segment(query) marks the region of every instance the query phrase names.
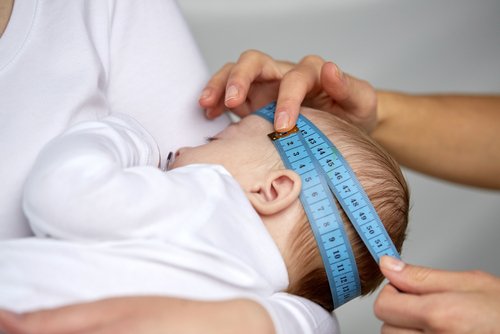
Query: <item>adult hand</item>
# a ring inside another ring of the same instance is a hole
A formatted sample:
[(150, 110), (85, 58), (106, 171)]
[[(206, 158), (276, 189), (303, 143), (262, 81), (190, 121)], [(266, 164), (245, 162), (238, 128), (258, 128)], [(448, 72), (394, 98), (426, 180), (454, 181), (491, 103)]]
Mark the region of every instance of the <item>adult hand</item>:
[(202, 93), (199, 102), (206, 111), (207, 117), (212, 118), (219, 116), (227, 107), (238, 115), (243, 116), (273, 100), (277, 100), (277, 105), (275, 119), (275, 130), (280, 131), (287, 131), (295, 125), (300, 109), (301, 104), (333, 113), (338, 116), (351, 121), (369, 132), (375, 128), (377, 119), (376, 115), (377, 103), (376, 92), (368, 82), (360, 80), (342, 72), (337, 65), (331, 62), (326, 62), (318, 56), (307, 56), (296, 64), (284, 61), (278, 61), (259, 51), (250, 50), (243, 53), (236, 63), (229, 63), (224, 66), (210, 79)]
[(386, 256), (381, 259), (381, 270), (390, 283), (384, 287), (377, 298), (374, 308), (376, 316), (384, 322), (382, 329), (382, 334), (439, 333), (500, 333), (500, 278), (479, 271), (461, 272), (450, 272), (405, 264), (398, 260)]
[(124, 297), (106, 299), (99, 301), (28, 313), (18, 315), (0, 310), (0, 332), (10, 334), (65, 334), (69, 333), (104, 334), (126, 333), (134, 334), (173, 333), (177, 334), (212, 333), (274, 333), (273, 324), (265, 309), (255, 302), (248, 300), (236, 300), (216, 302), (208, 302), (192, 301), (166, 297)]

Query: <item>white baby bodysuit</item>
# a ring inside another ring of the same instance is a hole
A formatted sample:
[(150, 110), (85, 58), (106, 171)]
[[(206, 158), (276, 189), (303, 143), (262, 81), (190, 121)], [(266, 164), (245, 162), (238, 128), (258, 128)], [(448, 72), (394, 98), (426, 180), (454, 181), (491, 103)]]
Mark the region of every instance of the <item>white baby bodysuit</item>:
[[(42, 150), (26, 183), (23, 200), (23, 208), (36, 237), (0, 242), (0, 306), (18, 311), (24, 311), (116, 296), (139, 295), (161, 295), (203, 300), (221, 300), (241, 297), (253, 299), (265, 306), (273, 319), (279, 333), (307, 333), (313, 318), (299, 317), (290, 322), (290, 313), (301, 309), (307, 313), (305, 300), (282, 293), (288, 285), (287, 271), (279, 250), (239, 185), (221, 165), (192, 165), (164, 172), (158, 168), (159, 154), (156, 142), (140, 125), (128, 116), (109, 116), (103, 120), (77, 124), (52, 141)], [(293, 323), (294, 329), (285, 328)]]

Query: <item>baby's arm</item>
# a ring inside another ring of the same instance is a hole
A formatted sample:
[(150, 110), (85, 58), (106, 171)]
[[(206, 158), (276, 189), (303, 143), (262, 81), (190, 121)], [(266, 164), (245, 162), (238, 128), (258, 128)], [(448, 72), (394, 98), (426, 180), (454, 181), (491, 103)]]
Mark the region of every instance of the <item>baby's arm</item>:
[(47, 144), (38, 157), (24, 188), (23, 208), (36, 235), (75, 240), (104, 240), (143, 236), (149, 232), (147, 221), (164, 214), (166, 189), (155, 190), (158, 179), (166, 182), (164, 173), (157, 168), (159, 161), (159, 153), (156, 143), (138, 123), (128, 116), (121, 115), (106, 118), (101, 121), (83, 122), (74, 126)]

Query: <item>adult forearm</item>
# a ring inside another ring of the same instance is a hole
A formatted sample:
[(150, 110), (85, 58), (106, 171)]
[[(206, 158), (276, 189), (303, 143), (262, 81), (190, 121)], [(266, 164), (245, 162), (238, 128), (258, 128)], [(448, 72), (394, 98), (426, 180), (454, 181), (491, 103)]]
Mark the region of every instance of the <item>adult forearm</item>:
[(177, 298), (144, 296), (145, 297), (126, 297), (106, 299), (87, 303), (71, 305), (54, 309), (27, 313), (17, 316), (0, 311), (0, 333), (37, 333), (42, 334), (73, 333), (99, 333), (103, 334), (120, 333), (126, 334), (139, 333), (143, 334), (158, 333), (193, 334), (197, 333), (214, 334), (238, 333), (247, 334), (275, 334), (274, 326), (270, 317), (264, 308), (259, 304), (250, 300), (242, 299), (214, 302), (207, 302), (187, 300)]
[(270, 317), (265, 309), (257, 303), (246, 299), (241, 299), (217, 302), (197, 302), (173, 299), (172, 306), (176, 304), (178, 305), (172, 308), (176, 315), (171, 317), (172, 321), (176, 321), (179, 331), (173, 330), (172, 332), (192, 333), (221, 334), (239, 333), (248, 334), (258, 333), (261, 334), (275, 334), (274, 326)]
[(411, 95), (394, 92), (378, 91), (378, 126), (371, 134), (381, 144), (403, 165), (424, 173), (452, 181), (477, 186), (500, 189), (500, 119), (500, 96), (446, 95)]

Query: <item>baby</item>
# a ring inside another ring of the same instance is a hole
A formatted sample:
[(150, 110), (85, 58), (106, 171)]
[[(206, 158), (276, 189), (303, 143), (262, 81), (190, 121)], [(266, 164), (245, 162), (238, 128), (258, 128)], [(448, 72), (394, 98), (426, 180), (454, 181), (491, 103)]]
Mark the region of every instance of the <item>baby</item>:
[[(49, 143), (40, 154), (25, 187), (23, 207), (36, 237), (0, 242), (0, 307), (18, 312), (108, 297), (141, 294), (165, 295), (204, 300), (218, 300), (239, 297), (253, 298), (263, 304), (275, 321), (280, 315), (274, 308), (279, 300), (293, 294), (312, 300), (329, 310), (333, 310), (332, 298), (324, 267), (313, 235), (300, 201), (301, 181), (299, 174), (285, 168), (267, 134), (273, 131), (272, 124), (257, 115), (250, 115), (231, 125), (199, 147), (180, 148), (166, 172), (160, 168), (160, 154), (153, 138), (135, 121), (127, 116), (115, 115), (99, 121), (78, 123)], [(401, 171), (392, 158), (360, 130), (335, 116), (315, 110), (303, 109), (303, 113), (335, 144), (352, 167), (399, 251), (405, 237), (408, 215), (408, 190)], [(344, 214), (345, 227), (354, 252), (360, 277), (362, 294), (370, 293), (380, 284), (383, 278), (374, 260)]]

